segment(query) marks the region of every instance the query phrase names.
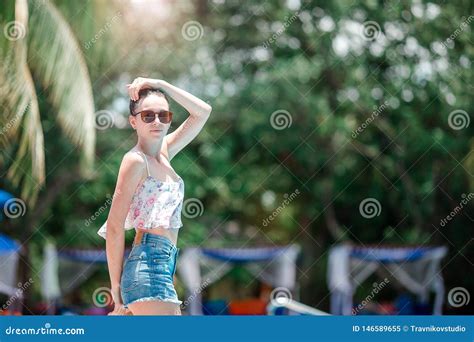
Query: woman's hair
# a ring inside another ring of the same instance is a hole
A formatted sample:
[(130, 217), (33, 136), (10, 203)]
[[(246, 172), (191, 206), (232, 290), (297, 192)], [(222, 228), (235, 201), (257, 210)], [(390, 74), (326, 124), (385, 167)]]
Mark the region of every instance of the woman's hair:
[(161, 90), (157, 89), (145, 88), (147, 89), (143, 89), (139, 90), (139, 94), (138, 92), (139, 97), (137, 101), (135, 101), (131, 99), (130, 102), (129, 107), (130, 111), (130, 115), (134, 115), (135, 110), (137, 107), (140, 101), (150, 95), (157, 95), (165, 98), (169, 105), (169, 99), (167, 95), (163, 92)]

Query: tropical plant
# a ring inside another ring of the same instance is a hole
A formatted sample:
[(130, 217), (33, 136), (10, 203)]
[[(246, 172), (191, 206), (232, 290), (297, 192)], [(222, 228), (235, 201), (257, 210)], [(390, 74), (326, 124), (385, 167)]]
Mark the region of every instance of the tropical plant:
[(46, 178), (44, 141), (39, 102), (39, 97), (45, 98), (55, 116), (56, 121), (67, 138), (80, 149), (80, 174), (84, 177), (91, 177), (94, 158), (95, 136), (95, 126), (94, 107), (91, 84), (86, 64), (79, 45), (70, 27), (53, 3), (46, 1), (8, 0), (3, 3), (0, 12), (0, 22), (4, 33), (0, 39), (0, 54), (2, 61), (0, 69), (0, 106), (4, 109), (0, 119), (1, 132), (0, 137), (0, 163), (2, 171), (8, 169), (6, 176), (13, 188), (21, 187), (21, 197), (33, 207)]

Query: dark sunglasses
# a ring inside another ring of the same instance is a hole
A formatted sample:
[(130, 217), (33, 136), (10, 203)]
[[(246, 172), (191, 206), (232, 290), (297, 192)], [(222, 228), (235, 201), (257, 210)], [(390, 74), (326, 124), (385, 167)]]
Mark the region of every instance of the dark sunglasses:
[(151, 123), (155, 121), (156, 116), (158, 116), (159, 121), (162, 123), (166, 124), (171, 122), (173, 113), (169, 111), (164, 110), (157, 112), (155, 112), (151, 110), (145, 110), (134, 114), (135, 117), (139, 114), (140, 114), (142, 121), (146, 123)]

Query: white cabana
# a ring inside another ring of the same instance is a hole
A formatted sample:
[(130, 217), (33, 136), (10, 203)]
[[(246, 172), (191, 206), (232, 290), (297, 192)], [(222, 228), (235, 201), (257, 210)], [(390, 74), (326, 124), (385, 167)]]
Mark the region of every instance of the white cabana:
[(296, 261), (301, 248), (297, 245), (290, 245), (281, 247), (243, 248), (202, 248), (194, 247), (184, 249), (179, 258), (177, 271), (187, 290), (187, 296), (183, 299), (183, 303), (188, 309), (189, 314), (194, 315), (202, 315), (202, 298), (201, 294), (203, 289), (220, 279), (233, 267), (237, 264), (241, 264), (259, 279), (275, 287), (284, 287), (290, 291), (294, 292), (296, 288)]
[[(296, 274), (296, 262), (300, 249), (299, 245), (290, 245), (279, 247), (245, 248), (186, 248), (181, 251), (178, 260), (177, 274), (186, 287), (187, 293), (186, 297), (182, 299), (190, 314), (195, 315), (203, 314), (202, 308), (201, 293), (203, 289), (221, 278), (233, 267), (237, 264), (242, 264), (259, 279), (275, 287), (283, 287), (289, 290), (297, 297)], [(42, 272), (42, 293), (45, 299), (51, 299), (66, 295), (76, 289), (98, 269), (105, 266), (107, 262), (105, 249), (86, 249), (64, 248), (57, 253), (52, 245), (48, 245), (45, 249)], [(124, 255), (124, 261), (130, 252), (130, 248), (126, 248)], [(49, 290), (50, 285), (55, 290)]]
[[(44, 248), (43, 265), (41, 271), (41, 281), (42, 279), (41, 289), (42, 295), (45, 300), (52, 300), (59, 299), (63, 296), (69, 294), (80, 286), (95, 273), (98, 269), (107, 265), (106, 251), (102, 249), (63, 248), (58, 252), (53, 244), (48, 243)], [(127, 247), (124, 252), (124, 262), (131, 250), (132, 249)]]
[(17, 274), (20, 251), (21, 247), (20, 244), (6, 236), (7, 235), (0, 234), (0, 293), (6, 294), (7, 296), (14, 297), (23, 297), (21, 289), (17, 285)]
[(435, 301), (433, 307), (433, 314), (441, 315), (444, 293), (444, 284), (440, 269), (440, 262), (447, 252), (447, 247), (364, 247), (348, 245), (338, 245), (330, 249), (328, 271), (328, 284), (331, 294), (331, 313), (337, 315), (351, 315), (355, 288), (376, 271), (385, 272), (401, 285), (417, 296), (420, 302), (428, 301), (430, 291), (435, 292)]

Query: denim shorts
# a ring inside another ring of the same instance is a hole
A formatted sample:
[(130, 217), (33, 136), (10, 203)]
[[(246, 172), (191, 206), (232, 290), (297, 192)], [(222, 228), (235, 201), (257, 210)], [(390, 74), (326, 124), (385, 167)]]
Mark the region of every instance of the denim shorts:
[(139, 243), (133, 245), (132, 249), (128, 257), (124, 263), (121, 279), (121, 295), (125, 308), (129, 304), (135, 302), (156, 300), (173, 303), (181, 305), (183, 301), (179, 301), (173, 283), (173, 277), (176, 271), (177, 257), (180, 249), (175, 246), (168, 238), (160, 235), (144, 233)]

